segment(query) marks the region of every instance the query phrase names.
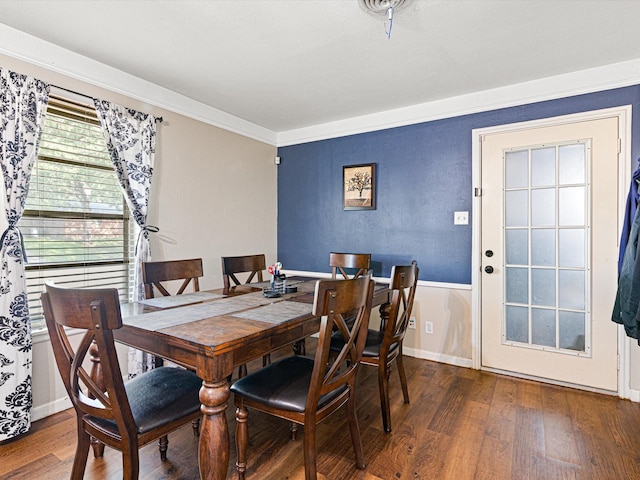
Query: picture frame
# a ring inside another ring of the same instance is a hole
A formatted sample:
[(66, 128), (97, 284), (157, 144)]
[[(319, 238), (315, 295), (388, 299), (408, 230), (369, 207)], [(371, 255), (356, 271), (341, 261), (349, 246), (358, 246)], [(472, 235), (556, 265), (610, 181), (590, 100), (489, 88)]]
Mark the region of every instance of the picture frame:
[(376, 209), (376, 163), (343, 166), (343, 210), (372, 210)]

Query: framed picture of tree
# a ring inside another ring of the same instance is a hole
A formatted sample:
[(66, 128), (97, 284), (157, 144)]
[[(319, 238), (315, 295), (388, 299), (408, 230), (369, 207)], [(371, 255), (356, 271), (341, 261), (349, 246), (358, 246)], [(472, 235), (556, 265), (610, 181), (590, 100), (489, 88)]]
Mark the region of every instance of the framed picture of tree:
[(376, 164), (372, 164), (352, 165), (343, 167), (343, 210), (371, 210), (376, 208)]

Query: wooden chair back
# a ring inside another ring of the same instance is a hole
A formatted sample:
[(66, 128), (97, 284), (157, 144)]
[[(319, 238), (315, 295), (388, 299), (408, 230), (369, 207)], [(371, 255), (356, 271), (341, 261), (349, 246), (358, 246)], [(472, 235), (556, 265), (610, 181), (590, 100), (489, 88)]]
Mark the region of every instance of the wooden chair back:
[[(330, 252), (329, 266), (332, 268), (332, 278), (335, 279), (338, 277), (338, 273), (341, 274), (344, 279), (352, 279), (371, 273), (371, 254), (340, 253), (336, 252)], [(355, 273), (348, 273), (347, 270), (354, 271), (355, 269)]]
[[(415, 260), (409, 265), (392, 267), (390, 288), (391, 292), (389, 315), (387, 322), (384, 326), (384, 336), (380, 350), (380, 357), (385, 358), (389, 352), (397, 347), (401, 347), (409, 322), (412, 312), (418, 277), (419, 269)], [(398, 350), (397, 354), (403, 354)]]
[[(41, 297), (46, 322), (57, 366), (70, 399), (79, 418), (88, 415), (116, 423), (123, 438), (136, 438), (136, 426), (125, 390), (114, 342), (113, 331), (122, 327), (122, 322), (118, 292), (116, 288), (100, 289), (66, 289), (47, 284), (46, 291)], [(83, 335), (77, 348), (73, 348), (67, 334), (66, 328), (84, 330)], [(90, 355), (97, 355), (101, 371), (100, 378), (96, 379), (85, 369), (85, 365), (94, 365), (95, 361)]]
[(145, 289), (145, 294), (146, 298), (154, 298), (155, 289), (164, 296), (170, 296), (172, 295), (167, 288), (166, 282), (183, 280), (175, 295), (182, 294), (191, 282), (193, 292), (199, 291), (199, 278), (203, 276), (203, 267), (201, 258), (195, 258), (193, 259), (147, 262), (142, 262), (142, 277)]
[[(351, 391), (354, 387), (355, 376), (362, 354), (366, 340), (375, 284), (368, 274), (352, 280), (319, 280), (316, 284), (312, 314), (322, 317), (317, 347), (315, 352), (314, 367), (306, 405), (307, 410), (315, 413), (321, 396), (347, 385)], [(343, 348), (339, 353), (330, 353), (331, 335), (334, 330), (340, 331), (345, 341)], [(346, 320), (355, 313), (355, 319), (352, 323)]]
[(232, 285), (240, 285), (243, 283), (237, 278), (236, 274), (243, 273), (247, 273), (248, 275), (243, 284), (251, 283), (255, 279), (259, 282), (263, 282), (263, 271), (266, 270), (266, 262), (264, 253), (256, 255), (221, 257), (222, 265), (222, 271), (224, 286), (224, 293), (228, 293)]

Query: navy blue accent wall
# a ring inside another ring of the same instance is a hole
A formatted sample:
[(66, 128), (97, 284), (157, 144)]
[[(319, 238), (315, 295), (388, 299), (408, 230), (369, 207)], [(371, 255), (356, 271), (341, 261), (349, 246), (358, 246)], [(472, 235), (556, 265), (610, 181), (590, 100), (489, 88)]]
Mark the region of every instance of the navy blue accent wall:
[[(454, 211), (472, 211), (472, 129), (550, 117), (631, 104), (633, 108), (633, 125), (639, 125), (640, 85), (617, 89), (388, 129), (372, 132), (278, 148), (281, 163), (278, 168), (278, 258), (286, 269), (328, 272), (329, 251), (371, 253), (376, 276), (389, 276), (391, 265), (418, 260), (421, 280), (467, 284), (471, 284), (471, 261), (472, 241), (471, 218), (468, 226), (453, 225)], [(343, 166), (365, 163), (377, 163), (377, 210), (342, 211), (342, 184)], [(632, 156), (637, 159), (640, 152), (640, 134), (634, 134), (632, 141)]]

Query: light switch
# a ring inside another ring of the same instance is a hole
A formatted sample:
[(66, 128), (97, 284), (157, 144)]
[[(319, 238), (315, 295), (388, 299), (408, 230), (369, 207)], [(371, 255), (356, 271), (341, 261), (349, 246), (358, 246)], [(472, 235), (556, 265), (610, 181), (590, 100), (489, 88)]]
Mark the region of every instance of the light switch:
[(454, 212), (454, 225), (468, 225), (468, 212), (466, 211), (458, 211)]

